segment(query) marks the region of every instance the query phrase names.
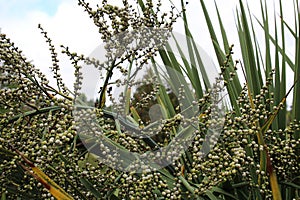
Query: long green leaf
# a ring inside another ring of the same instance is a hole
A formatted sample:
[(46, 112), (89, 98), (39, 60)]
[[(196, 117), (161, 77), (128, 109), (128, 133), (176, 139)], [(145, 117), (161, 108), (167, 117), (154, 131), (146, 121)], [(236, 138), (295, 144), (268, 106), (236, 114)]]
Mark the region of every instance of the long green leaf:
[(85, 178), (80, 178), (80, 180), (86, 189), (88, 189), (88, 191), (90, 191), (96, 198), (100, 199), (102, 196), (100, 192), (94, 187), (92, 183)]
[[(300, 84), (298, 80), (300, 76), (300, 56), (299, 58), (300, 50), (300, 14), (299, 7), (297, 6), (296, 11), (297, 9), (297, 14), (295, 17), (296, 25), (295, 23), (297, 33), (297, 37), (295, 41), (296, 45), (295, 54), (295, 65), (294, 82), (297, 82), (295, 86), (293, 96), (293, 101), (292, 116), (294, 120), (299, 121), (300, 121)], [(298, 139), (300, 138), (300, 131), (298, 130), (296, 130), (295, 134), (295, 138)], [(300, 5), (298, 3), (300, 2), (296, 1), (297, 4), (295, 5)]]

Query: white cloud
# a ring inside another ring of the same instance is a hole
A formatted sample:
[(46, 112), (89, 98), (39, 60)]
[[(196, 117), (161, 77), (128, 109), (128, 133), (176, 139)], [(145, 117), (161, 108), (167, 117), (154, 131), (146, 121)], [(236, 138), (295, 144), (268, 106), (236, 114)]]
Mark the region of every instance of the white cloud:
[[(26, 57), (30, 60), (45, 73), (50, 74), (49, 66), (51, 66), (51, 57), (49, 53), (48, 47), (39, 29), (37, 28), (39, 23), (41, 23), (43, 27), (48, 33), (49, 36), (53, 41), (57, 48), (57, 52), (61, 52), (60, 44), (70, 47), (70, 50), (75, 52), (87, 54), (88, 55), (96, 46), (96, 45), (101, 43), (97, 28), (93, 24), (86, 13), (83, 12), (83, 8), (79, 7), (75, 1), (65, 0), (59, 6), (54, 16), (50, 16), (45, 12), (34, 10), (27, 13), (24, 18), (17, 19), (13, 18), (7, 18), (0, 21), (0, 27), (2, 28), (2, 32), (7, 34), (15, 43), (18, 46), (22, 49)], [(68, 83), (68, 86), (72, 88), (73, 70), (66, 57), (59, 57), (62, 62), (62, 73), (66, 82)]]

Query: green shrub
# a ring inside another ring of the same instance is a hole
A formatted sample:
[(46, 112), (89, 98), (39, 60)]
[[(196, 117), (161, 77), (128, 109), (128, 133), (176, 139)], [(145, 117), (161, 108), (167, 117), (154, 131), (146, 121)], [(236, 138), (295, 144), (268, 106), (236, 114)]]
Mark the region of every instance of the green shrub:
[[(299, 61), (299, 37), (300, 15), (299, 10), (295, 9), (295, 30), (285, 23), (281, 7), (281, 21), (275, 26), (276, 36), (270, 36), (266, 4), (261, 1), (263, 20), (259, 21), (265, 33), (266, 49), (260, 49), (255, 37), (252, 20), (246, 12), (242, 0), (237, 14), (237, 25), (242, 56), (241, 62), (232, 59), (234, 47), (230, 45), (219, 13), (219, 23), (222, 33), (223, 47), (217, 37), (204, 2), (200, 0), (220, 67), (217, 83), (209, 87), (211, 83), (207, 77), (208, 73), (188, 27), (183, 0), (181, 12), (177, 14), (174, 7), (166, 14), (160, 12), (161, 3), (155, 4), (150, 0), (145, 1), (138, 0), (140, 8), (135, 8), (125, 0), (122, 7), (115, 7), (104, 1), (98, 9), (91, 8), (85, 1), (79, 0), (79, 4), (93, 20), (106, 44), (108, 62), (101, 63), (91, 58), (71, 52), (68, 47), (62, 46), (63, 51), (70, 59), (75, 68), (76, 81), (72, 93), (64, 84), (60, 74), (60, 67), (55, 48), (43, 27), (39, 27), (49, 46), (53, 63), (52, 70), (57, 82), (56, 86), (51, 86), (45, 76), (23, 56), (21, 51), (13, 44), (5, 34), (0, 34), (0, 51), (1, 73), (12, 87), (1, 88), (0, 103), (0, 149), (1, 199), (49, 199), (53, 198), (80, 199), (298, 199), (300, 186), (299, 140), (300, 126), (300, 86), (298, 82), (300, 66)], [(181, 50), (180, 44), (174, 49), (167, 43), (164, 37), (154, 39), (162, 43), (160, 47), (148, 46), (130, 51), (121, 51), (116, 54), (111, 49), (120, 50), (111, 41), (116, 35), (138, 30), (143, 27), (170, 31), (179, 16), (184, 20), (187, 39), (188, 57)], [(121, 156), (126, 156), (121, 166), (140, 160), (130, 160), (130, 152), (134, 152), (138, 155), (172, 145), (176, 147), (182, 145), (184, 152), (170, 156), (178, 157), (168, 164), (158, 163), (164, 168), (146, 167), (140, 172), (134, 169), (122, 170), (113, 164), (119, 164), (117, 157), (109, 157), (111, 165), (101, 159), (93, 150), (99, 148), (102, 156), (110, 150), (119, 149)], [(143, 81), (140, 87), (149, 87), (147, 93), (142, 100), (131, 100), (131, 88), (123, 81), (116, 83), (125, 86), (122, 102), (113, 104), (117, 109), (112, 109), (106, 102), (116, 102), (109, 89), (110, 85), (115, 86), (111, 79), (117, 70), (125, 77), (129, 77), (133, 65), (137, 67), (148, 64), (155, 73)], [(106, 72), (97, 102), (88, 102), (81, 93), (82, 68), (86, 63)], [(163, 128), (151, 123), (138, 107), (142, 103), (148, 106), (159, 104), (162, 114)], [(285, 53), (285, 28), (295, 37), (296, 48), (294, 60)], [(221, 105), (226, 107), (223, 120), (220, 111), (215, 105), (214, 95), (223, 91), (227, 91), (228, 102)], [(162, 140), (149, 137), (139, 138), (128, 133), (138, 130), (150, 130), (164, 136)], [(290, 67), (294, 73), (294, 88), (286, 88), (286, 67)], [(293, 101), (290, 123), (286, 120), (288, 111), (285, 99), (293, 91)], [(247, 83), (242, 84), (236, 72), (238, 68), (242, 68)], [(211, 127), (223, 127), (217, 134), (213, 133), (207, 137)], [(169, 94), (165, 81), (176, 92), (175, 97)], [(275, 61), (271, 60), (271, 45), (275, 45)], [(166, 70), (161, 72), (158, 63), (158, 59), (166, 66)], [(155, 79), (157, 84), (148, 83), (149, 79)], [(76, 117), (80, 119), (91, 119), (91, 121), (77, 121)], [(118, 117), (119, 113), (126, 113), (124, 118)], [(265, 52), (265, 59), (261, 58), (260, 52)], [(283, 39), (280, 45), (278, 31)], [(88, 124), (88, 130), (81, 131), (84, 127)], [(175, 52), (180, 52), (179, 58), (175, 56)], [(195, 115), (184, 115), (186, 111)], [(193, 114), (193, 108), (200, 111)], [(103, 148), (107, 144), (111, 149)], [(94, 116), (95, 120), (86, 116)], [(125, 104), (124, 108), (117, 107)]]

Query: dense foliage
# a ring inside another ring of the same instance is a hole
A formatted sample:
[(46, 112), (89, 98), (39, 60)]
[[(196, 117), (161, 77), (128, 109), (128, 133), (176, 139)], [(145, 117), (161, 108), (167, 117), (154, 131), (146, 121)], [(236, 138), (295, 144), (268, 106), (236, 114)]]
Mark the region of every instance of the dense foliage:
[[(218, 39), (203, 0), (200, 0), (211, 36), (220, 68), (215, 84), (211, 86), (199, 52), (188, 27), (185, 11), (186, 4), (182, 1), (182, 10), (177, 14), (175, 7), (171, 6), (171, 11), (165, 13), (160, 10), (162, 2), (136, 0), (140, 7), (135, 7), (125, 0), (122, 7), (114, 6), (103, 0), (99, 6), (93, 9), (86, 1), (79, 0), (78, 4), (82, 7), (99, 29), (100, 37), (105, 43), (107, 62), (102, 62), (70, 51), (69, 47), (61, 46), (62, 52), (68, 55), (74, 67), (76, 80), (73, 92), (66, 87), (60, 75), (60, 66), (55, 48), (45, 30), (39, 25), (42, 34), (48, 44), (53, 63), (51, 70), (57, 82), (56, 86), (50, 85), (46, 77), (24, 57), (22, 53), (5, 34), (0, 34), (0, 70), (2, 85), (0, 92), (0, 187), (1, 199), (107, 199), (299, 199), (300, 193), (300, 102), (300, 83), (297, 82), (300, 74), (299, 44), (300, 36), (300, 12), (295, 8), (295, 17), (296, 25), (294, 31), (285, 21), (281, 12), (281, 21), (276, 22), (276, 33), (274, 37), (270, 35), (266, 5), (261, 1), (263, 19), (259, 22), (265, 34), (266, 49), (260, 49), (252, 25), (252, 21), (245, 9), (242, 0), (237, 15), (237, 24), (242, 54), (241, 61), (233, 61), (234, 47), (230, 45), (218, 11), (223, 47)], [(158, 159), (163, 156), (171, 163), (157, 169), (137, 163), (139, 167), (121, 171), (118, 160), (129, 151), (141, 154), (168, 146), (182, 146), (183, 152), (171, 151), (164, 155), (158, 154)], [(83, 78), (82, 70), (85, 65), (90, 65), (105, 73), (97, 102), (87, 104), (81, 88)], [(188, 58), (182, 53), (176, 57), (174, 52), (182, 52), (179, 44), (175, 50), (169, 46), (167, 38), (171, 38), (172, 25), (179, 19), (184, 19), (187, 39)], [(155, 32), (147, 42), (125, 52), (120, 46), (132, 43), (130, 34), (137, 30), (147, 34), (153, 34), (145, 28), (166, 30), (162, 32)], [(153, 71), (147, 77), (129, 83), (123, 80), (112, 81), (113, 74), (119, 74), (123, 77), (128, 77), (134, 69), (141, 70), (145, 65)], [(285, 28), (294, 36), (296, 47), (294, 60), (287, 56), (285, 50)], [(154, 125), (147, 114), (152, 104), (158, 104), (161, 114), (162, 127)], [(229, 101), (221, 105), (226, 107), (223, 121), (219, 110), (215, 105), (214, 94), (225, 91)], [(110, 87), (126, 86), (120, 102), (111, 94)], [(290, 67), (294, 74), (294, 84), (292, 88), (286, 88), (286, 67)], [(286, 120), (288, 110), (285, 102), (287, 95), (294, 93), (290, 122)], [(139, 130), (150, 130), (158, 136), (138, 138), (130, 133)], [(97, 121), (88, 122), (90, 130), (81, 130), (86, 126), (75, 118), (90, 119), (86, 116), (94, 116)], [(102, 161), (92, 148), (99, 148), (102, 156), (111, 151), (113, 156), (106, 156)], [(243, 85), (237, 74), (238, 68), (242, 70), (246, 81)], [(169, 67), (160, 74), (157, 60)], [(276, 46), (275, 59), (272, 63), (270, 45)], [(208, 134), (212, 127), (222, 127), (219, 132)], [(198, 110), (194, 116), (183, 113), (195, 108)], [(106, 147), (107, 143), (112, 147), (122, 149), (122, 154)], [(125, 119), (116, 117), (120, 113), (125, 113)], [(131, 95), (131, 89), (136, 88), (135, 94)], [(279, 45), (278, 31), (282, 38)], [(113, 106), (105, 104), (113, 101)], [(260, 54), (265, 53), (265, 60)], [(182, 144), (189, 144), (187, 148)]]

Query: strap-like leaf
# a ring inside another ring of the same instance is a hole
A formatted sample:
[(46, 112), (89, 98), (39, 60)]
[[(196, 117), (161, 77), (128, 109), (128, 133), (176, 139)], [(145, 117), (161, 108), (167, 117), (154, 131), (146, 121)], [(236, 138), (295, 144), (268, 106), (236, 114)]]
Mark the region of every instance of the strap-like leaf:
[(71, 196), (66, 192), (49, 177), (40, 169), (37, 167), (30, 161), (18, 150), (13, 147), (12, 147), (16, 152), (16, 153), (20, 155), (23, 159), (30, 167), (33, 172), (34, 173), (31, 172), (29, 168), (25, 167), (24, 165), (20, 163), (20, 164), (23, 168), (25, 170), (30, 174), (44, 186), (56, 199), (63, 200), (73, 200), (73, 197)]

